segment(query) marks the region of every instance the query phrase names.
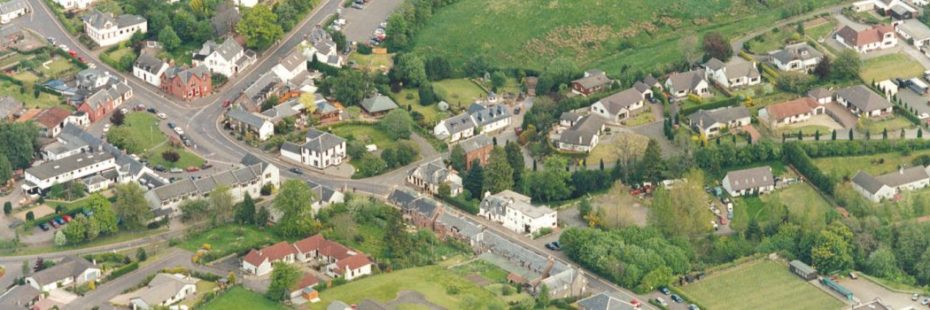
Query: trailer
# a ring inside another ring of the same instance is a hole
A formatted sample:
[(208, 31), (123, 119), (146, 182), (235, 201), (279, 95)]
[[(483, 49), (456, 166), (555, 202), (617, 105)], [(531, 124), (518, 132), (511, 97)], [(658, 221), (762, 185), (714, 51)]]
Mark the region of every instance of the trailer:
[(832, 280), (828, 278), (822, 278), (821, 283), (825, 286), (831, 289), (840, 295), (845, 297), (849, 301), (853, 301), (854, 297), (853, 293), (848, 289), (844, 287)]

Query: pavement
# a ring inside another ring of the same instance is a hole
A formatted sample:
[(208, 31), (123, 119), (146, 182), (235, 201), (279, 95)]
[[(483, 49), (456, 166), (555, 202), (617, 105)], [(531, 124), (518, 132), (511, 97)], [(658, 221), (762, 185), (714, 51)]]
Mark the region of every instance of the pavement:
[(366, 43), (374, 36), (374, 31), (379, 27), (380, 23), (385, 22), (392, 12), (404, 2), (403, 0), (378, 0), (369, 2), (362, 9), (358, 9), (350, 7), (342, 9), (341, 17), (347, 21), (342, 31), (345, 34), (348, 41), (352, 41)]
[[(860, 278), (855, 280), (847, 278), (839, 279), (837, 282), (851, 291), (858, 300), (863, 303), (868, 303), (879, 297), (883, 304), (891, 305), (895, 309), (908, 309), (909, 306), (915, 309), (927, 308), (919, 302), (925, 298), (930, 298), (925, 295), (921, 295), (917, 302), (911, 300), (912, 293), (900, 292), (890, 290), (861, 276)], [(831, 291), (834, 296), (839, 296)]]

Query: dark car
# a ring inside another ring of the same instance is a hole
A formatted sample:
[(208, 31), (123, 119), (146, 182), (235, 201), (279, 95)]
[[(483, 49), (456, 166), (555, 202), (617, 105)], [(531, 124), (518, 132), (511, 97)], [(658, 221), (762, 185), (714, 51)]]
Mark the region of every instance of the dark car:
[(161, 172), (165, 172), (166, 170), (166, 168), (164, 166), (160, 165), (156, 165), (155, 170)]
[(671, 291), (666, 287), (661, 287), (660, 286), (659, 291), (665, 295), (670, 295), (671, 293)]
[(672, 300), (677, 303), (683, 303), (684, 301), (680, 296), (676, 294), (672, 294), (671, 297)]
[(688, 310), (700, 310), (700, 308), (695, 304), (691, 304), (688, 306)]
[(64, 225), (66, 223), (63, 219), (62, 217), (57, 217), (53, 220), (59, 225)]
[(298, 168), (294, 167), (294, 168), (287, 169), (291, 172), (295, 174), (302, 175), (303, 173), (303, 171)]
[(175, 128), (175, 124), (172, 122), (168, 122), (167, 125), (170, 129), (174, 129)]
[(522, 109), (519, 107), (518, 107), (514, 109), (514, 115), (519, 115)]
[(208, 169), (213, 167), (213, 165), (212, 164), (208, 162), (204, 162), (201, 167), (202, 171), (204, 169)]
[(560, 241), (556, 240), (558, 241), (554, 241), (552, 242), (553, 246), (557, 249), (560, 249), (561, 248), (561, 244)]
[(555, 250), (555, 249), (552, 244), (553, 243), (547, 243), (544, 245), (547, 249), (551, 250)]
[(150, 113), (154, 113), (153, 114), (157, 113), (157, 110), (154, 108), (148, 108), (146, 111)]
[(44, 231), (48, 231), (50, 226), (45, 223), (40, 223), (39, 222), (38, 227)]

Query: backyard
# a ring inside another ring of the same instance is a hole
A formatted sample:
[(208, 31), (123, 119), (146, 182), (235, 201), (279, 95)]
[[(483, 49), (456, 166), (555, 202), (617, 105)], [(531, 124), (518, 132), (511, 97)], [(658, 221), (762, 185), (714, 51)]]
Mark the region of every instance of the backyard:
[(834, 157), (814, 158), (815, 165), (828, 175), (838, 180), (844, 178), (852, 178), (860, 170), (868, 172), (874, 176), (891, 172), (896, 171), (899, 165), (909, 166), (914, 159), (922, 155), (930, 155), (930, 150), (924, 150), (911, 152), (905, 156), (899, 152), (886, 153), (862, 156)]
[(279, 309), (283, 310), (288, 308), (267, 299), (263, 296), (248, 290), (240, 286), (236, 286), (209, 302), (203, 305), (200, 309), (207, 310), (244, 310), (261, 309), (272, 310)]
[(882, 136), (882, 132), (887, 129), (889, 133), (889, 136), (894, 135), (900, 135), (900, 129), (910, 129), (917, 126), (909, 120), (903, 117), (895, 115), (893, 117), (881, 120), (864, 119), (860, 121), (857, 127), (863, 131), (868, 131), (871, 135), (872, 139), (880, 139)]
[(178, 245), (181, 248), (195, 252), (200, 249), (207, 243), (210, 247), (210, 256), (214, 258), (219, 258), (229, 254), (243, 252), (249, 249), (261, 247), (275, 242), (277, 239), (269, 230), (260, 230), (251, 226), (224, 225), (203, 232), (195, 233)]
[(882, 81), (893, 78), (908, 78), (920, 76), (924, 70), (923, 66), (918, 62), (906, 54), (900, 53), (896, 53), (865, 60), (864, 59), (860, 72), (860, 76), (862, 80), (868, 83)]
[(43, 92), (42, 91), (37, 99), (32, 92), (21, 92), (19, 86), (5, 80), (0, 80), (0, 93), (11, 96), (18, 101), (23, 102), (25, 107), (30, 108), (40, 108), (61, 107), (66, 109), (73, 110), (70, 106), (63, 104), (62, 100), (60, 97)]
[(619, 159), (626, 159), (639, 157), (644, 152), (649, 141), (649, 137), (628, 131), (616, 131), (600, 136), (600, 142), (588, 156), (587, 161), (589, 167), (597, 166), (602, 161), (606, 164), (613, 165)]
[(439, 111), (436, 104), (430, 105), (423, 105), (419, 103), (419, 97), (417, 89), (403, 89), (397, 93), (393, 93), (393, 96), (401, 107), (405, 107), (410, 106), (412, 110), (421, 114), (424, 118), (424, 122), (427, 124), (433, 124), (437, 123), (441, 120), (450, 116), (450, 112), (445, 112)]
[(388, 54), (375, 54), (365, 55), (356, 52), (349, 55), (349, 62), (354, 64), (363, 71), (372, 72), (378, 71), (387, 72), (393, 65), (392, 55)]
[(472, 103), (478, 100), (486, 98), (487, 93), (473, 82), (466, 79), (450, 79), (434, 82), (433, 84), (434, 90), (438, 97), (447, 102), (452, 110), (465, 109)]
[[(735, 199), (734, 216), (732, 223), (734, 229), (741, 230), (745, 229), (750, 221), (754, 219), (761, 224), (785, 216), (793, 222), (808, 227), (815, 228), (824, 225), (827, 214), (833, 211), (833, 207), (807, 183), (799, 183), (778, 189), (772, 193), (760, 196), (752, 196)], [(784, 205), (786, 214), (779, 214), (780, 211), (772, 211), (776, 205)]]
[(694, 298), (701, 306), (710, 309), (744, 309), (748, 310), (779, 309), (838, 309), (845, 307), (843, 303), (791, 273), (784, 264), (767, 260), (758, 260), (744, 263), (728, 269), (712, 273), (698, 282), (682, 287), (688, 298)]

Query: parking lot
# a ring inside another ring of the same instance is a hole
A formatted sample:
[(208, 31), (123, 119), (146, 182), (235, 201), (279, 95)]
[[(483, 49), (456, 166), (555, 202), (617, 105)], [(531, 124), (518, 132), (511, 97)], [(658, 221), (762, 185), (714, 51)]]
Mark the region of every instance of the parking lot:
[(371, 0), (360, 9), (350, 7), (342, 9), (342, 16), (346, 21), (346, 25), (343, 30), (343, 32), (348, 40), (367, 43), (373, 36), (376, 29), (379, 28), (380, 23), (385, 22), (392, 12), (404, 2), (403, 0)]
[(928, 297), (921, 295), (917, 302), (911, 300), (912, 294), (902, 293), (891, 291), (863, 277), (855, 280), (847, 278), (839, 279), (837, 282), (851, 291), (858, 300), (863, 303), (868, 303), (880, 297), (882, 303), (892, 306), (893, 309), (908, 309), (909, 306), (915, 309), (926, 308), (920, 304), (920, 300)]

